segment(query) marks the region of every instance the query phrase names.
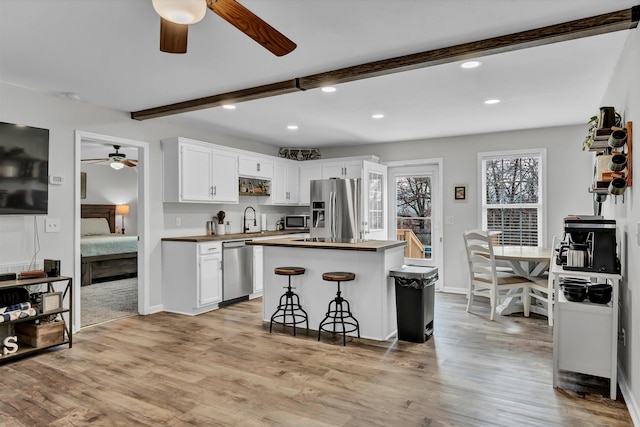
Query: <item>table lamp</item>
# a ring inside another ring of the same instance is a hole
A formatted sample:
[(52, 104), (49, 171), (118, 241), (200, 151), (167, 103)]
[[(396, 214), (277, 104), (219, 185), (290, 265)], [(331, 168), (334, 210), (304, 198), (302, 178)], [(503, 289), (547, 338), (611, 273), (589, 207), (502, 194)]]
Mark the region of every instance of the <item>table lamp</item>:
[(125, 234), (124, 221), (124, 216), (129, 214), (130, 209), (129, 205), (125, 204), (123, 205), (117, 205), (116, 208), (116, 214), (122, 216), (122, 220), (121, 229), (122, 234)]

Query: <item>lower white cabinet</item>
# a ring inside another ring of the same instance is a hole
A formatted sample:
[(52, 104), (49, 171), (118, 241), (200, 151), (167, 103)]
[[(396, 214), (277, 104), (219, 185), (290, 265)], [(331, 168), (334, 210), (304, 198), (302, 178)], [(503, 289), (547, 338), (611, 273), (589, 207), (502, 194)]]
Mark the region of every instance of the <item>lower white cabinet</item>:
[(197, 315), (218, 308), (218, 304), (222, 301), (222, 242), (206, 242), (200, 243), (185, 241), (162, 240), (162, 256), (164, 303), (165, 311), (173, 312), (190, 315)]
[[(610, 379), (610, 398), (616, 400), (617, 377), (618, 299), (620, 275), (615, 274), (575, 271), (566, 271), (552, 259), (550, 272), (554, 277), (555, 300), (554, 305), (553, 362), (553, 386), (558, 388), (558, 378), (560, 370), (582, 373)], [(559, 284), (560, 277), (575, 277), (601, 281), (606, 281), (612, 285), (612, 298), (608, 304), (595, 304), (586, 300), (582, 302), (573, 302), (566, 299)]]
[(263, 270), (263, 246), (253, 246), (253, 293), (257, 296), (261, 295), (263, 288), (263, 279), (264, 275)]

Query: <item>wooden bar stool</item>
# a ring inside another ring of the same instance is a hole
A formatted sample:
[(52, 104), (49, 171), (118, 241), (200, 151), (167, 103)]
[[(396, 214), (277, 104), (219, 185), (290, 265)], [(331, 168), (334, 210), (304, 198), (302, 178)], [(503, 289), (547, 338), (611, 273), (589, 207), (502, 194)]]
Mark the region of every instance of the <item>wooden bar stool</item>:
[[(352, 314), (350, 310), (350, 305), (348, 301), (341, 297), (341, 292), (340, 283), (346, 281), (351, 281), (355, 279), (355, 274), (350, 272), (327, 272), (322, 275), (323, 280), (329, 281), (338, 282), (338, 289), (336, 297), (330, 302), (325, 317), (320, 323), (318, 333), (318, 341), (320, 341), (322, 331), (334, 333), (342, 333), (343, 337), (343, 345), (346, 346), (346, 333), (357, 331), (358, 338), (360, 338), (359, 323)], [(340, 325), (341, 331), (336, 331), (336, 325)]]
[(306, 327), (308, 332), (308, 316), (305, 310), (301, 307), (298, 295), (292, 291), (291, 282), (291, 276), (296, 275), (300, 275), (305, 273), (305, 269), (301, 267), (278, 267), (273, 270), (276, 275), (284, 275), (288, 276), (288, 283), (287, 290), (280, 298), (279, 304), (276, 310), (270, 320), (270, 334), (272, 330), (273, 323), (281, 324), (285, 326), (293, 326), (293, 335), (296, 336), (296, 325), (301, 323), (306, 322)]

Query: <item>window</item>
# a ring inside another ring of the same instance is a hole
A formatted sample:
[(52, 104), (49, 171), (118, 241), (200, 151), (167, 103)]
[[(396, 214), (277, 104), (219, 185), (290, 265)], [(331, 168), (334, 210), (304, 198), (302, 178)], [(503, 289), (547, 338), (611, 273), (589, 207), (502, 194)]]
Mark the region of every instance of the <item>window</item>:
[(479, 153), (481, 175), (482, 229), (499, 232), (496, 236), (498, 243), (506, 245), (539, 246), (543, 244), (542, 232), (544, 215), (544, 170), (545, 152), (542, 148), (537, 150), (504, 152), (498, 153)]

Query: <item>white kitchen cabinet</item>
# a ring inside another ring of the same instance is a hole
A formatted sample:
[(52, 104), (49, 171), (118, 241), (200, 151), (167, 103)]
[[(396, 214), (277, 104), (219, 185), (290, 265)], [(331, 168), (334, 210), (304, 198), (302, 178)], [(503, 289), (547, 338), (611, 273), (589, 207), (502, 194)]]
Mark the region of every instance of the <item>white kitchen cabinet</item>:
[(165, 311), (173, 312), (190, 315), (197, 315), (218, 308), (218, 304), (222, 301), (222, 242), (207, 242), (199, 243), (188, 241), (170, 241), (162, 240), (162, 256), (164, 303)]
[(164, 162), (163, 185), (164, 194), (163, 201), (168, 202), (197, 203), (238, 203), (238, 190), (237, 153), (214, 148), (209, 144), (182, 138), (176, 138), (162, 141)]
[(322, 179), (335, 178), (362, 178), (362, 161), (354, 160), (356, 161), (347, 161), (329, 162), (322, 164)]
[[(554, 258), (551, 263), (550, 273), (554, 279), (554, 288), (556, 299), (554, 306), (553, 363), (553, 386), (557, 389), (559, 371), (564, 370), (602, 377), (610, 379), (610, 398), (615, 400), (617, 390), (618, 301), (620, 274), (614, 274), (563, 270), (562, 266), (557, 265)], [(559, 277), (575, 277), (601, 281), (605, 280), (612, 285), (612, 298), (608, 304), (599, 304), (591, 303), (588, 299), (582, 302), (573, 302), (566, 299), (559, 285)]]
[(299, 189), (299, 166), (292, 162), (287, 161), (285, 162), (277, 162), (274, 166), (274, 174), (272, 182), (271, 196), (271, 204), (278, 205), (298, 205)]
[(264, 158), (241, 155), (238, 158), (238, 175), (242, 177), (252, 177), (264, 179), (271, 179), (273, 176), (274, 162)]
[(318, 164), (313, 165), (309, 165), (302, 162), (300, 165), (299, 195), (299, 199), (298, 201), (300, 205), (310, 205), (310, 182), (313, 180), (317, 180), (322, 179), (322, 166)]
[(253, 293), (262, 295), (263, 285), (263, 279), (264, 275), (263, 270), (263, 246), (253, 246)]

